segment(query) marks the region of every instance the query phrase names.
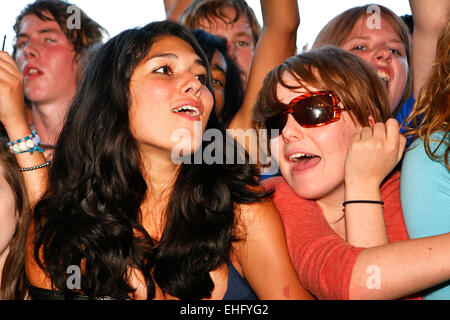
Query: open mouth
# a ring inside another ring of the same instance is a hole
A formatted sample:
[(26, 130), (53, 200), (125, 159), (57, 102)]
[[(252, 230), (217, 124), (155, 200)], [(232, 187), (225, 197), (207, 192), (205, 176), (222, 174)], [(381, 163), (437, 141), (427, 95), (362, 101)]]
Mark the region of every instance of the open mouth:
[(34, 68), (30, 68), (27, 73), (27, 75), (31, 75), (41, 73), (40, 71)]
[(296, 153), (294, 154), (293, 154), (288, 157), (291, 162), (298, 162), (308, 160), (314, 158), (319, 158), (318, 156), (310, 155), (303, 153)]
[(381, 79), (385, 85), (387, 89), (389, 82), (390, 78), (389, 75), (382, 71), (379, 71), (378, 69), (377, 73), (378, 75)]
[(24, 76), (27, 77), (31, 77), (44, 74), (43, 73), (43, 72), (38, 69), (34, 67), (27, 67), (24, 71)]
[(193, 118), (196, 117), (200, 116), (200, 112), (198, 108), (193, 106), (187, 105), (183, 105), (185, 106), (180, 106), (182, 107), (172, 109), (172, 112), (177, 113), (184, 113), (188, 115)]
[(292, 154), (291, 154), (287, 157), (291, 163), (292, 164), (291, 169), (294, 172), (300, 173), (317, 166), (321, 161), (321, 157), (312, 154), (298, 153), (294, 153)]

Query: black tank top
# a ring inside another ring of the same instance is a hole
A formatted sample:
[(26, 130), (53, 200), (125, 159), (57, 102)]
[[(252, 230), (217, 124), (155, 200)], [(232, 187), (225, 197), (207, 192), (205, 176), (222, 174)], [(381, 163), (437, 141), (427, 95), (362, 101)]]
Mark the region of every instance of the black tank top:
[(257, 300), (256, 296), (245, 279), (241, 277), (241, 276), (229, 260), (227, 260), (228, 268), (229, 268), (228, 273), (228, 281), (227, 290), (222, 300)]

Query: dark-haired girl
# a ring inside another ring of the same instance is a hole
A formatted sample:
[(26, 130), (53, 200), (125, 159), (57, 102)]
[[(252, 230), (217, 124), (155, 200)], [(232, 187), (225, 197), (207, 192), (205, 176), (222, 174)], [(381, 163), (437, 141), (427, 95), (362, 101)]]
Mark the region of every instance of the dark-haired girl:
[[(38, 299), (57, 298), (92, 299), (104, 298), (119, 299), (252, 299), (298, 299), (311, 297), (300, 285), (288, 255), (281, 221), (268, 196), (258, 185), (258, 170), (250, 165), (224, 165), (216, 162), (208, 166), (205, 162), (188, 164), (212, 142), (202, 141), (202, 132), (213, 128), (225, 134), (215, 115), (211, 76), (206, 57), (189, 31), (176, 22), (154, 22), (141, 28), (127, 30), (110, 40), (99, 52), (87, 70), (69, 111), (57, 145), (49, 175), (49, 183), (45, 194), (35, 207), (35, 220), (30, 234), (26, 264), (31, 296)], [(79, 269), (79, 282), (70, 276)], [(38, 163), (39, 151), (30, 156)]]
[(191, 31), (196, 39), (199, 43), (206, 55), (210, 64), (213, 81), (216, 106), (216, 111), (223, 127), (227, 128), (229, 124), (239, 109), (244, 99), (244, 90), (241, 78), (241, 72), (232, 58), (228, 55), (227, 48), (227, 44), (225, 39), (221, 39), (217, 36), (200, 29), (196, 29)]

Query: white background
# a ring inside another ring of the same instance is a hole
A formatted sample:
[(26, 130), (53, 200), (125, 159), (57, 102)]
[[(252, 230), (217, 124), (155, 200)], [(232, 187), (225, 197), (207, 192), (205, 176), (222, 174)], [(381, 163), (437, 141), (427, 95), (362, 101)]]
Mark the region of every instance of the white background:
[[(128, 28), (145, 25), (149, 22), (159, 20), (163, 20), (165, 16), (163, 0), (73, 0), (69, 2), (77, 5), (93, 19), (108, 30), (111, 37)], [(341, 12), (351, 7), (371, 3), (370, 0), (298, 0), (301, 21), (297, 38), (297, 46), (300, 50), (307, 43), (311, 46), (317, 34), (324, 25), (332, 18)], [(5, 50), (11, 53), (14, 34), (12, 27), (19, 12), (29, 3), (33, 0), (0, 0), (0, 47), (3, 40), (3, 36), (7, 34)], [(392, 10), (398, 15), (409, 14), (411, 13), (408, 0), (374, 0), (376, 4), (384, 5)], [(261, 24), (262, 24), (262, 19), (259, 0), (246, 0), (254, 11)]]

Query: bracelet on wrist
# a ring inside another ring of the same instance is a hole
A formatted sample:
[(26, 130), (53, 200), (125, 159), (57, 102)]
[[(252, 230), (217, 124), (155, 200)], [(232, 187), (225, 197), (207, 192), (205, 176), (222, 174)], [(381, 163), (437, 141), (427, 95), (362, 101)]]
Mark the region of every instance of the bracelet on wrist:
[(50, 159), (49, 161), (48, 159), (45, 163), (38, 165), (32, 167), (20, 168), (19, 169), (20, 172), (24, 172), (31, 171), (43, 168), (50, 165), (51, 163)]
[(384, 203), (383, 201), (367, 200), (350, 200), (348, 201), (344, 201), (342, 205), (345, 207), (347, 204), (358, 203), (362, 203), (377, 204), (384, 205)]
[(7, 145), (13, 153), (20, 154), (29, 152), (31, 155), (35, 151), (41, 152), (41, 153), (45, 151), (40, 147), (40, 138), (37, 134), (36, 130), (33, 130), (31, 134), (30, 135), (20, 139), (13, 141), (7, 143)]

